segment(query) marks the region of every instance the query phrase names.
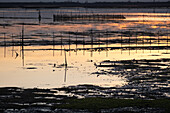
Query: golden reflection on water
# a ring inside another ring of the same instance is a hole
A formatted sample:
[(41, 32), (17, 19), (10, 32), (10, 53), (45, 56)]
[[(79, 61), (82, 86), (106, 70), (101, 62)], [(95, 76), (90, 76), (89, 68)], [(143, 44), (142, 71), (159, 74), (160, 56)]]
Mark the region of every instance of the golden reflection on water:
[[(53, 57), (53, 51), (46, 50), (42, 50), (24, 51), (24, 65), (22, 65), (23, 62), (22, 57), (18, 56), (16, 59), (14, 54), (13, 58), (11, 48), (12, 47), (7, 47), (6, 52), (6, 57), (2, 57), (4, 56), (2, 52), (0, 54), (1, 59), (0, 60), (0, 73), (1, 71), (0, 78), (0, 86), (9, 86), (32, 87), (44, 87), (48, 88), (55, 87), (60, 87), (64, 85), (68, 85), (89, 84), (94, 84), (104, 86), (114, 86), (118, 85), (121, 86), (126, 83), (125, 79), (117, 76), (118, 75), (104, 75), (98, 76), (91, 74), (97, 70), (95, 66), (94, 67), (94, 62), (99, 62), (105, 60), (118, 60), (141, 59), (150, 59), (169, 58), (170, 54), (161, 54), (169, 51), (165, 50), (151, 50), (153, 51), (147, 50), (130, 50), (130, 55), (128, 50), (114, 50), (108, 51), (94, 52), (92, 57), (90, 51), (85, 51), (85, 53), (82, 51), (78, 51), (76, 55), (75, 51), (67, 52), (67, 56), (68, 66), (67, 70), (64, 69), (64, 67), (60, 68), (54, 68), (54, 63), (58, 66), (64, 63), (64, 51), (54, 51), (55, 53)], [(43, 49), (52, 48), (51, 46), (26, 46), (25, 49)], [(15, 51), (19, 52), (19, 47), (15, 47)], [(3, 51), (4, 48), (0, 47), (0, 51)], [(57, 49), (61, 46), (56, 46)], [(65, 71), (67, 72), (65, 78)]]
[[(45, 33), (51, 32), (68, 31), (85, 31), (94, 28), (97, 30), (107, 30), (105, 29), (114, 30), (119, 30), (123, 29), (124, 30), (130, 28), (136, 27), (139, 25), (148, 25), (147, 28), (149, 28), (149, 27), (154, 29), (157, 28), (167, 28), (167, 26), (165, 26), (170, 24), (170, 18), (169, 14), (162, 13), (161, 16), (165, 15), (168, 17), (158, 17), (159, 13), (157, 13), (153, 14), (156, 17), (144, 17), (140, 15), (152, 15), (152, 14), (144, 13), (128, 13), (125, 15), (127, 15), (125, 20), (118, 20), (118, 24), (117, 22), (101, 23), (100, 22), (96, 23), (87, 23), (87, 22), (83, 24), (79, 22), (74, 24), (68, 22), (68, 23), (57, 24), (53, 24), (43, 23), (40, 25), (25, 25), (26, 33), (30, 34), (40, 31), (41, 33), (41, 31)], [(15, 23), (15, 21), (14, 21), (14, 25), (10, 26), (6, 26), (4, 30), (4, 27), (2, 26), (0, 27), (1, 33), (3, 33), (9, 31), (11, 31), (7, 33), (14, 34), (19, 34), (19, 31), (21, 31), (20, 25), (17, 25), (18, 22)], [(139, 15), (138, 17), (134, 16), (132, 15)], [(144, 29), (146, 28), (142, 28), (140, 29)], [(131, 15), (133, 16), (130, 16)]]
[[(160, 39), (165, 39), (168, 37), (170, 20), (169, 14), (161, 13), (120, 13), (126, 16), (126, 20), (119, 20), (108, 22), (87, 22), (83, 23), (79, 22), (75, 23), (63, 22), (53, 23), (43, 22), (39, 25), (25, 25), (25, 38), (34, 38), (30, 40), (41, 40), (46, 39), (52, 41), (52, 33), (54, 32), (59, 35), (65, 31), (73, 31), (86, 32), (92, 29), (97, 30), (101, 32), (112, 31), (116, 31), (119, 33), (114, 36), (108, 36), (107, 39), (120, 39), (122, 34), (119, 34), (123, 31), (127, 31), (134, 32), (142, 31), (147, 32), (148, 30), (155, 35), (153, 36), (145, 35), (141, 35), (137, 36), (138, 39), (144, 39), (144, 43), (140, 41), (137, 43), (124, 43), (93, 45), (76, 45), (74, 44), (61, 46), (62, 45), (48, 46), (50, 45), (44, 46), (40, 45), (36, 46), (24, 46), (24, 50), (21, 52), (21, 47), (17, 46), (6, 47), (0, 47), (0, 83), (0, 87), (12, 86), (27, 87), (40, 87), (44, 88), (59, 87), (67, 85), (90, 84), (105, 86), (114, 86), (119, 85), (121, 86), (127, 83), (126, 79), (122, 77), (118, 77), (117, 75), (103, 75), (99, 76), (91, 73), (98, 71), (93, 64), (105, 60), (120, 60), (143, 59), (149, 59), (170, 58), (170, 54), (162, 54), (170, 51), (165, 49), (159, 50), (144, 50), (140, 48), (135, 50), (127, 49), (123, 49), (109, 50), (113, 47), (143, 47), (150, 46), (148, 47), (157, 46), (169, 46), (166, 40), (161, 40), (159, 44), (157, 40), (152, 40), (152, 44), (148, 43), (150, 38), (158, 39), (157, 33), (161, 31), (164, 36), (159, 36)], [(6, 33), (6, 41), (11, 41), (11, 36), (12, 34), (17, 37), (16, 40), (18, 41), (20, 40), (21, 28), (22, 25), (18, 25), (18, 21), (11, 21), (14, 23), (10, 26), (0, 26), (0, 41), (3, 44), (4, 33)], [(65, 62), (64, 50), (60, 50), (58, 49), (75, 49), (66, 53), (68, 65), (67, 69), (61, 66), (59, 66)], [(128, 36), (129, 34), (127, 32), (126, 36), (122, 36), (123, 39), (135, 39), (136, 36)], [(100, 51), (91, 49), (85, 50), (81, 48), (98, 48), (97, 47), (106, 48)], [(106, 36), (101, 36), (100, 40), (106, 41)], [(166, 17), (159, 17), (164, 16)]]

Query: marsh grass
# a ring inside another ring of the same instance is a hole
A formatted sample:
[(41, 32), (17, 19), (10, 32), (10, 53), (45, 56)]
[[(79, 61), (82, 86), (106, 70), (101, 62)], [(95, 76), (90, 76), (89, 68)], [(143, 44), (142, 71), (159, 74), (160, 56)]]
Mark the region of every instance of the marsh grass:
[(86, 98), (84, 99), (71, 99), (63, 100), (64, 102), (68, 104), (63, 104), (55, 106), (54, 107), (54, 108), (71, 109), (87, 109), (91, 111), (97, 111), (101, 109), (108, 109), (115, 108), (130, 107), (145, 108), (149, 107), (153, 108), (157, 108), (164, 109), (166, 113), (170, 110), (170, 100), (168, 99), (149, 100), (144, 100), (136, 99), (138, 100), (126, 99), (121, 99), (105, 98)]

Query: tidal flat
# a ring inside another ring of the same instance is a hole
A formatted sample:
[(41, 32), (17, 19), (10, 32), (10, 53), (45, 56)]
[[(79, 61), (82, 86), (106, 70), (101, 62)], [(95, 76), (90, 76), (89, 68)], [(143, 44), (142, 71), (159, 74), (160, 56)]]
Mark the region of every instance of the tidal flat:
[(170, 40), (169, 36), (170, 32), (170, 17), (169, 8), (165, 7), (144, 7), (137, 8), (137, 6), (132, 8), (128, 7), (104, 8), (75, 7), (37, 8), (34, 7), (30, 8), (16, 7), (10, 8), (8, 7), (0, 8), (0, 97), (0, 112), (11, 113), (49, 112), (64, 113), (91, 113), (95, 112), (108, 113), (113, 112), (128, 113), (126, 112), (135, 113), (168, 113), (170, 109), (170, 58)]

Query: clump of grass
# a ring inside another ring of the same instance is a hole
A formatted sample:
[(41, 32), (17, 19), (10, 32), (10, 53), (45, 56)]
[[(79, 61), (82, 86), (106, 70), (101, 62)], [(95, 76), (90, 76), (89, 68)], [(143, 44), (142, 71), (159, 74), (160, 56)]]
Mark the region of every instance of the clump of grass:
[(170, 109), (170, 101), (169, 99), (165, 99), (149, 100), (144, 100), (138, 99), (134, 100), (130, 99), (121, 99), (105, 98), (86, 98), (82, 99), (69, 99), (63, 100), (65, 104), (58, 105), (53, 107), (55, 108), (70, 109), (87, 109), (91, 111), (97, 111), (101, 109), (107, 109), (116, 108), (129, 107), (146, 108), (150, 107), (151, 108), (159, 108), (165, 110), (165, 113), (169, 111)]

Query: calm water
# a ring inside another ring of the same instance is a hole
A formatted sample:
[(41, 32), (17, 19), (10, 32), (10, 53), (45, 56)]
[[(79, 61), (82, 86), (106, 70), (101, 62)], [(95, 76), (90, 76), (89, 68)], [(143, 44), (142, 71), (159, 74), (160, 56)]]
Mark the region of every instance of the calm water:
[[(27, 88), (33, 87), (50, 88), (82, 84), (90, 84), (102, 86), (123, 86), (129, 83), (126, 77), (111, 73), (104, 74), (93, 74), (99, 70), (94, 64), (107, 60), (114, 61), (139, 59), (153, 59), (170, 58), (169, 44), (170, 16), (170, 9), (92, 9), (74, 8), (67, 9), (63, 8), (61, 9), (40, 9), (41, 20), (38, 19), (39, 14), (39, 10), (31, 9), (0, 9), (0, 17), (4, 17), (0, 19), (0, 60), (0, 87), (15, 86)], [(53, 21), (53, 14), (72, 14), (76, 15), (81, 14), (105, 14), (124, 15), (126, 19), (117, 19), (106, 21)], [(21, 38), (22, 30), (24, 30), (24, 45), (21, 45), (22, 42)], [(24, 19), (10, 19), (5, 17), (25, 17)], [(66, 57), (68, 65), (67, 67), (62, 66), (65, 61), (65, 57)], [(99, 69), (107, 72), (108, 68), (102, 68), (103, 69)], [(167, 85), (169, 86), (169, 80), (167, 80)]]

